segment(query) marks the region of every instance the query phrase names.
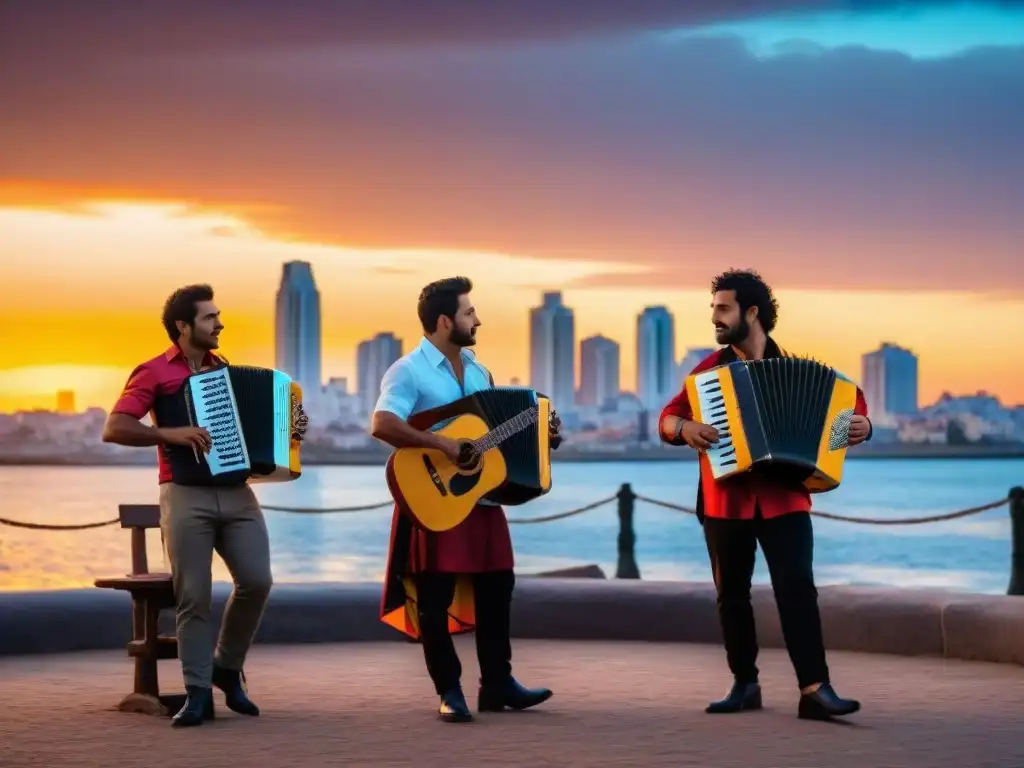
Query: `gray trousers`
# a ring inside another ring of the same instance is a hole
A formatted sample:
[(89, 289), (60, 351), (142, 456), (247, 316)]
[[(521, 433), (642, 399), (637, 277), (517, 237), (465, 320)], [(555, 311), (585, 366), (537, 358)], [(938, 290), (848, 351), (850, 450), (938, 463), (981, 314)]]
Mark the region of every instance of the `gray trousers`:
[[(241, 670), (262, 618), (272, 585), (268, 534), (261, 508), (251, 488), (247, 485), (225, 488), (183, 486), (165, 482), (160, 488), (161, 529), (171, 570), (176, 603), (176, 629), (185, 686), (210, 687), (213, 663), (231, 670)], [(235, 588), (227, 602), (215, 652), (210, 621), (212, 594), (212, 559), (214, 550), (221, 556), (233, 578)]]

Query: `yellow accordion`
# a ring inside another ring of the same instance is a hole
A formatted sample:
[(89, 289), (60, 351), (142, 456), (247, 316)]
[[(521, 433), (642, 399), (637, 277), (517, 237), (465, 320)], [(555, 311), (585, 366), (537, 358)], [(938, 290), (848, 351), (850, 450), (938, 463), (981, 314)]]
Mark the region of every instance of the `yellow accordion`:
[(801, 483), (812, 493), (834, 490), (841, 483), (849, 436), (849, 428), (857, 400), (857, 387), (851, 380), (832, 368), (811, 359), (783, 357), (752, 361), (736, 361), (688, 376), (685, 385), (694, 419), (717, 429), (720, 440), (706, 450), (713, 478), (720, 480), (765, 465), (781, 478)]

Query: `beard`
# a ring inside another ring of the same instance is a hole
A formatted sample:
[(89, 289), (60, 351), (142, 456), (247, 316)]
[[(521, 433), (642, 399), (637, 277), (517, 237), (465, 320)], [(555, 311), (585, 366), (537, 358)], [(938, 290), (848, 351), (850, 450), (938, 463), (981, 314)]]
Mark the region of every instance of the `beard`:
[(716, 341), (721, 344), (730, 345), (734, 345), (739, 344), (746, 340), (750, 332), (750, 326), (745, 317), (741, 317), (737, 326), (716, 326)]
[(219, 341), (218, 336), (193, 334), (190, 340), (191, 343), (194, 348), (202, 350), (209, 351), (219, 348)]
[(466, 347), (475, 345), (476, 341), (475, 334), (475, 329), (468, 331), (463, 331), (457, 328), (453, 328), (449, 336), (449, 342), (455, 346), (460, 347)]

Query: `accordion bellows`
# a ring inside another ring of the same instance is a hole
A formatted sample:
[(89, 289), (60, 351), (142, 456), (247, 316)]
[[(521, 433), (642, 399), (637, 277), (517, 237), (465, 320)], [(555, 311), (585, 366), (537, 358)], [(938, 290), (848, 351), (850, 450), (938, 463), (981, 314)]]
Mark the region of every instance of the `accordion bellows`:
[(787, 482), (801, 483), (811, 492), (825, 492), (838, 487), (842, 480), (851, 420), (857, 402), (857, 387), (852, 381), (827, 365), (807, 358), (783, 357), (752, 361), (737, 361), (689, 376), (685, 384), (694, 419), (718, 429), (720, 441), (706, 450), (713, 478), (720, 480), (761, 467)]

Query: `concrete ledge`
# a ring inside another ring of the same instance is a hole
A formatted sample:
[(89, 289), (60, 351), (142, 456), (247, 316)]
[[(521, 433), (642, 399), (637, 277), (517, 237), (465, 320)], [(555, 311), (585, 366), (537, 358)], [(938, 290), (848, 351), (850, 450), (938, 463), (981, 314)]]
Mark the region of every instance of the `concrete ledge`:
[[(1024, 664), (1024, 597), (975, 595), (929, 590), (826, 587), (820, 589), (820, 611), (829, 649), (914, 656), (930, 656)], [(575, 578), (521, 578), (518, 584), (513, 609), (513, 634), (520, 638), (721, 643), (712, 584)], [(127, 594), (95, 589), (44, 592), (0, 593), (0, 655), (58, 653), (81, 650), (123, 648), (131, 633), (130, 600)], [(276, 584), (256, 642), (271, 644), (404, 640), (403, 636), (378, 622), (381, 586), (370, 583), (333, 583), (325, 584)], [(754, 587), (753, 600), (761, 647), (784, 647), (771, 588)], [(214, 589), (214, 620), (218, 623), (230, 586), (218, 583)], [(166, 611), (161, 623), (163, 631), (173, 632), (173, 617)]]

